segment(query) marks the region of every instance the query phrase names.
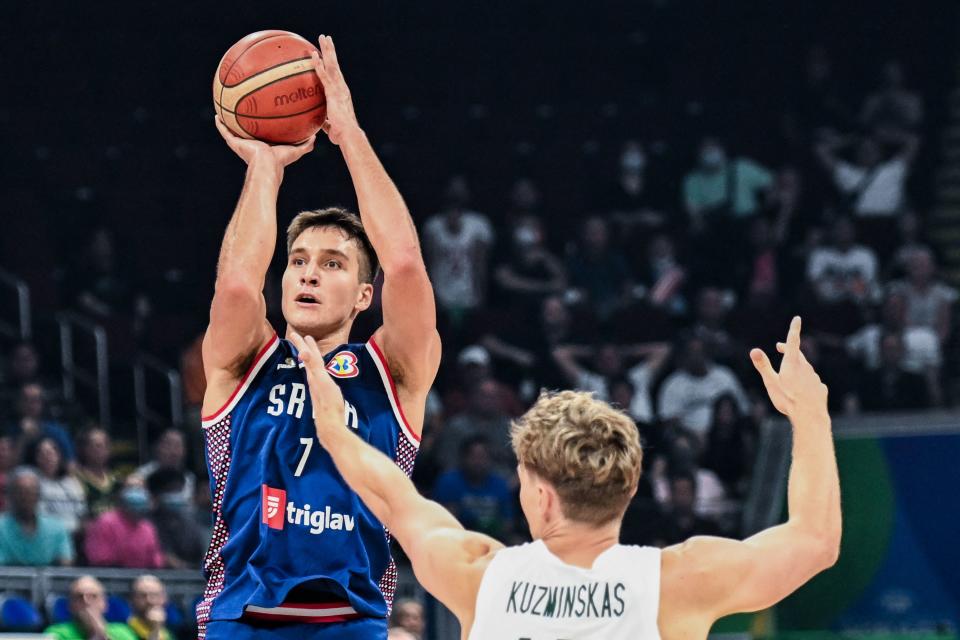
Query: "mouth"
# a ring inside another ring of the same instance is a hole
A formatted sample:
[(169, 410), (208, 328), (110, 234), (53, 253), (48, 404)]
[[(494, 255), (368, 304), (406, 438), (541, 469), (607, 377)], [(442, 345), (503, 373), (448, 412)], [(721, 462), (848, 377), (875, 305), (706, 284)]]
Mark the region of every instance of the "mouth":
[(310, 308), (311, 307), (320, 305), (319, 299), (312, 295), (308, 293), (302, 293), (297, 295), (295, 299), (295, 303), (299, 306)]

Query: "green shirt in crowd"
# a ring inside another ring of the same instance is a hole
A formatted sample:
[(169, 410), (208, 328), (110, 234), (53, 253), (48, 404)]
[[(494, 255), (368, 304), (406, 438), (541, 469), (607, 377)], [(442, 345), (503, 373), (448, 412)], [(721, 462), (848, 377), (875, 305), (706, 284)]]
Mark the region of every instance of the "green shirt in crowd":
[[(49, 635), (59, 640), (86, 640), (87, 636), (74, 622), (53, 624), (44, 630), (44, 634)], [(138, 640), (136, 635), (130, 627), (122, 623), (107, 623), (106, 628), (107, 636), (108, 640)]]

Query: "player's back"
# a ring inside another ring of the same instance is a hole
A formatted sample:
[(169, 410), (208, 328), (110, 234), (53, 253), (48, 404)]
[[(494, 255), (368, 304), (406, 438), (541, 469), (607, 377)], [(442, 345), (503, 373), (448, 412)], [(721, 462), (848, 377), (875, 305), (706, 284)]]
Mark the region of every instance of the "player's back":
[(469, 640), (511, 640), (518, 639), (541, 640), (602, 638), (606, 640), (653, 640), (659, 638), (657, 623), (660, 587), (660, 550), (656, 548), (616, 545), (599, 555), (590, 569), (568, 565), (552, 554), (544, 543), (538, 540), (524, 545), (502, 549), (492, 559), (483, 576), (477, 598), (473, 625), (468, 636)]

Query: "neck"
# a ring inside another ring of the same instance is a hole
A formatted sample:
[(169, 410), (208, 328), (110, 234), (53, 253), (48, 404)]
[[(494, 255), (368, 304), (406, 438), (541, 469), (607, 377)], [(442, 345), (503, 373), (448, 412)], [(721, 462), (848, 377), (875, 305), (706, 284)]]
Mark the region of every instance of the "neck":
[(36, 513), (27, 513), (14, 511), (14, 517), (17, 522), (22, 525), (30, 526), (34, 526), (36, 523)]
[[(316, 341), (319, 349), (322, 354), (327, 354), (337, 346), (348, 342), (351, 325), (348, 325), (340, 327), (329, 333), (320, 336), (309, 333), (300, 333), (304, 337), (311, 335)], [(285, 337), (289, 340), (294, 329), (288, 323)]]
[(619, 542), (621, 523), (619, 519), (598, 527), (563, 519), (552, 525), (548, 525), (541, 539), (551, 553), (567, 564), (590, 569), (599, 555)]

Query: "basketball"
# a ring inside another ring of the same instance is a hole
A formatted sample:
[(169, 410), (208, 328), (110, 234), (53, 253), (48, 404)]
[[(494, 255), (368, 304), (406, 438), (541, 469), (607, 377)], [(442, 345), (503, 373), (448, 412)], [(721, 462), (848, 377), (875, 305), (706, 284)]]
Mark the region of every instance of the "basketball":
[(213, 95), (216, 112), (228, 128), (239, 137), (258, 139), (269, 143), (290, 144), (301, 142), (318, 131), (326, 117), (326, 102), (322, 84), (315, 72), (310, 54), (318, 48), (299, 35), (282, 30), (270, 30), (252, 33), (236, 43), (225, 53), (218, 66), (213, 83)]

